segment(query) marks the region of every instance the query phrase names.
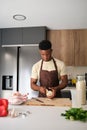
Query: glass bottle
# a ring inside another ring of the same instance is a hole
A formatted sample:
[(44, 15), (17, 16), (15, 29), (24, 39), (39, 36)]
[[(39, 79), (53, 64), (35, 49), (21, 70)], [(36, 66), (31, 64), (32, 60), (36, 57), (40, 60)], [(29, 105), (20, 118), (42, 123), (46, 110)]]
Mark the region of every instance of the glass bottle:
[(86, 104), (86, 85), (85, 76), (83, 75), (77, 75), (77, 80), (76, 84), (77, 96), (78, 103), (82, 105)]

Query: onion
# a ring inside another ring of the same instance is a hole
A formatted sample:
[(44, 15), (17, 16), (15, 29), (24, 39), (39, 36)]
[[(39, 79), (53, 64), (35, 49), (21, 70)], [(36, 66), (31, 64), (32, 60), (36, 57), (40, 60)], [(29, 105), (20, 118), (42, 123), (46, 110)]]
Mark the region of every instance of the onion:
[(52, 91), (50, 90), (46, 90), (46, 95), (47, 97), (52, 96)]

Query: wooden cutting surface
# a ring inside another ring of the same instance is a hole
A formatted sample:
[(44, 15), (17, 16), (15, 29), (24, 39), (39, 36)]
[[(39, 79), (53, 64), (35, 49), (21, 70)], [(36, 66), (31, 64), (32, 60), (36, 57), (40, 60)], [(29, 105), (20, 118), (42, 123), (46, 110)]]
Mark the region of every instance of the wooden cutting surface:
[(56, 98), (52, 99), (44, 98), (34, 98), (27, 100), (25, 103), (25, 105), (29, 105), (38, 106), (70, 106), (71, 108), (72, 103), (71, 105), (71, 100), (68, 98)]

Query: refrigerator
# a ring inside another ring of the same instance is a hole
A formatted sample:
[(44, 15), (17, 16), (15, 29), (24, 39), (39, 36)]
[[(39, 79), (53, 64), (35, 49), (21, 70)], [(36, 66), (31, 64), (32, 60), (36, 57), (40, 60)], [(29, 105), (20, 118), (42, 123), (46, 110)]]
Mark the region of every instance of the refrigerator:
[(34, 46), (32, 45), (30, 46), (13, 47), (5, 47), (1, 48), (2, 51), (0, 52), (1, 54), (1, 61), (0, 72), (1, 70), (0, 79), (0, 87), (1, 95), (0, 95), (1, 97), (5, 97), (7, 98), (13, 93), (16, 91), (18, 91), (23, 94), (25, 94), (29, 93), (28, 98), (36, 97), (38, 96), (38, 92), (32, 90), (30, 84), (31, 72), (33, 64), (40, 60), (41, 57), (40, 56), (38, 48), (38, 45)]

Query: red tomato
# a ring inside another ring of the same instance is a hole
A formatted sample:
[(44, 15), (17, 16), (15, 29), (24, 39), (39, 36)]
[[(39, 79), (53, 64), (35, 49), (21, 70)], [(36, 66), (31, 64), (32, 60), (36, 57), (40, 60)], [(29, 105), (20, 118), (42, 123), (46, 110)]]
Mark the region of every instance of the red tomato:
[(0, 101), (0, 106), (3, 105), (4, 105), (7, 110), (8, 106), (8, 100), (3, 98), (1, 98)]

